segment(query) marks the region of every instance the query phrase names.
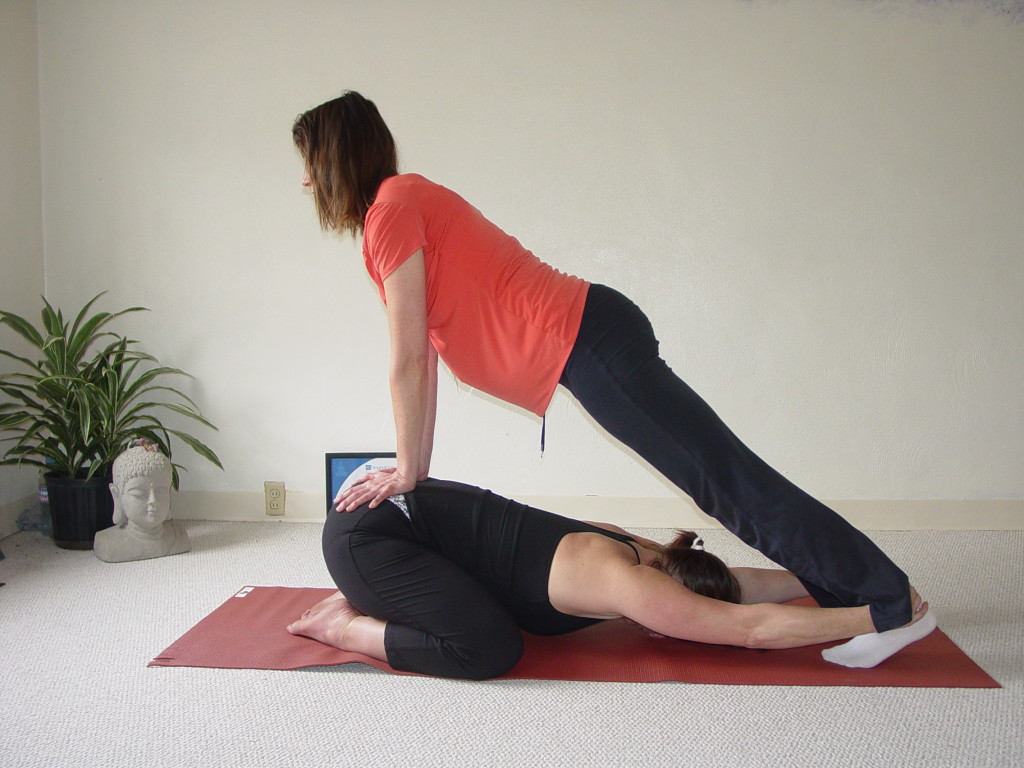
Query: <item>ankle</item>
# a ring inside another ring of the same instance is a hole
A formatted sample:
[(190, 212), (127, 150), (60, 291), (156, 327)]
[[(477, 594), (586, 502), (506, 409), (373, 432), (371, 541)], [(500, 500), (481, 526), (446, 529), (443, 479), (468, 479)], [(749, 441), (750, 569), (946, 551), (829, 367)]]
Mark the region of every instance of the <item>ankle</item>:
[(338, 647), (346, 649), (353, 643), (353, 630), (352, 626), (358, 617), (353, 616), (344, 623), (337, 627), (336, 636)]

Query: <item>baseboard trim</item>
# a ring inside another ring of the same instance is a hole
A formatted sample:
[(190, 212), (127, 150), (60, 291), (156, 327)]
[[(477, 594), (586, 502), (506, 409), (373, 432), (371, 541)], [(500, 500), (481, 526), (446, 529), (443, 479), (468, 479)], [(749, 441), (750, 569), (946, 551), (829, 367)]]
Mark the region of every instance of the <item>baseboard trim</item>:
[[(861, 530), (1024, 530), (1024, 500), (841, 500), (825, 502)], [(521, 496), (519, 500), (531, 505), (575, 518), (604, 521), (627, 527), (674, 528), (717, 528), (721, 525), (700, 511), (689, 499), (664, 497), (641, 498), (590, 496)], [(174, 496), (173, 517), (180, 519), (246, 521), (315, 522), (323, 520), (327, 503), (323, 494), (290, 491), (286, 492), (285, 516), (265, 515), (263, 494), (259, 492), (180, 492)]]
[(265, 500), (263, 492), (180, 491), (174, 494), (172, 500), (172, 517), (180, 519), (223, 521), (306, 522), (323, 521), (326, 510), (326, 499), (323, 493), (309, 493), (286, 490), (285, 514), (280, 516), (269, 516), (265, 514)]
[[(824, 502), (860, 530), (1024, 530), (1024, 500), (835, 500)], [(572, 517), (612, 522), (624, 527), (687, 528), (721, 528), (721, 524), (703, 513), (689, 499), (673, 498), (556, 497), (538, 497), (526, 502)]]

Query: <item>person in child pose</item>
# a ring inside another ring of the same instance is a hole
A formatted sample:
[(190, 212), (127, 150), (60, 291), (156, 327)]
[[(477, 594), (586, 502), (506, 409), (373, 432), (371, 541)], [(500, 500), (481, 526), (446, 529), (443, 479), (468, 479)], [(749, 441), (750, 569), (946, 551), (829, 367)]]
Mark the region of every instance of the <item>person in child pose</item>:
[[(703, 547), (695, 533), (681, 531), (667, 547), (608, 524), (577, 521), (530, 507), (470, 485), (427, 478), (406, 494), (387, 500), (374, 509), (364, 502), (352, 513), (330, 510), (323, 532), (323, 552), (328, 569), (340, 591), (308, 610), (287, 629), (343, 650), (358, 652), (389, 663), (394, 669), (455, 678), (482, 679), (502, 675), (518, 661), (522, 652), (522, 630), (541, 635), (565, 634), (604, 620), (626, 618), (659, 635), (701, 642), (757, 648), (788, 648), (844, 639), (872, 632), (869, 607), (819, 608), (776, 604), (808, 595), (794, 574), (780, 569), (730, 568)], [(934, 626), (926, 604), (912, 591), (915, 610), (904, 639), (926, 635)], [(889, 654), (876, 654), (874, 664)]]

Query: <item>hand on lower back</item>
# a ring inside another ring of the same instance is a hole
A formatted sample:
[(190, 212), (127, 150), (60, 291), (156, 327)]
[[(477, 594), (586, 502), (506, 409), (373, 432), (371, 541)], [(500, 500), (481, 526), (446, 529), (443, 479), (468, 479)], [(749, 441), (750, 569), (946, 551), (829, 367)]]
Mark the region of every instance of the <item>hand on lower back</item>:
[(394, 468), (387, 468), (366, 475), (335, 498), (335, 504), (338, 510), (350, 512), (365, 503), (369, 503), (370, 508), (375, 508), (388, 497), (414, 490), (415, 482), (407, 479)]

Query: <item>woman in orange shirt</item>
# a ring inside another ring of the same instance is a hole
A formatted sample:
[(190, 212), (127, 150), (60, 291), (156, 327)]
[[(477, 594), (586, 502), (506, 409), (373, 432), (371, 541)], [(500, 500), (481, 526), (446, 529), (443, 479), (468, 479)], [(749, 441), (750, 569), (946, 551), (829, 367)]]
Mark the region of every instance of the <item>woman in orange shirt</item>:
[(364, 262), (387, 308), (391, 344), (390, 385), (396, 428), (397, 468), (374, 473), (333, 500), (348, 512), (365, 503), (372, 509), (391, 496), (410, 491), (428, 475), (436, 414), (436, 367), (439, 354), (457, 378), (469, 385), (543, 416), (557, 385), (563, 384), (604, 429), (633, 449), (742, 540), (795, 574), (821, 606), (868, 606), (877, 632), (895, 631), (912, 620), (911, 589), (906, 575), (869, 539), (840, 516), (789, 482), (746, 447), (708, 406), (660, 357), (657, 339), (645, 314), (618, 291), (564, 274), (541, 261), (455, 193), (416, 174), (398, 174), (395, 141), (374, 104), (357, 93), (348, 92), (297, 117), (292, 137), (305, 163), (304, 185), (311, 189), (322, 228), (362, 236)]

